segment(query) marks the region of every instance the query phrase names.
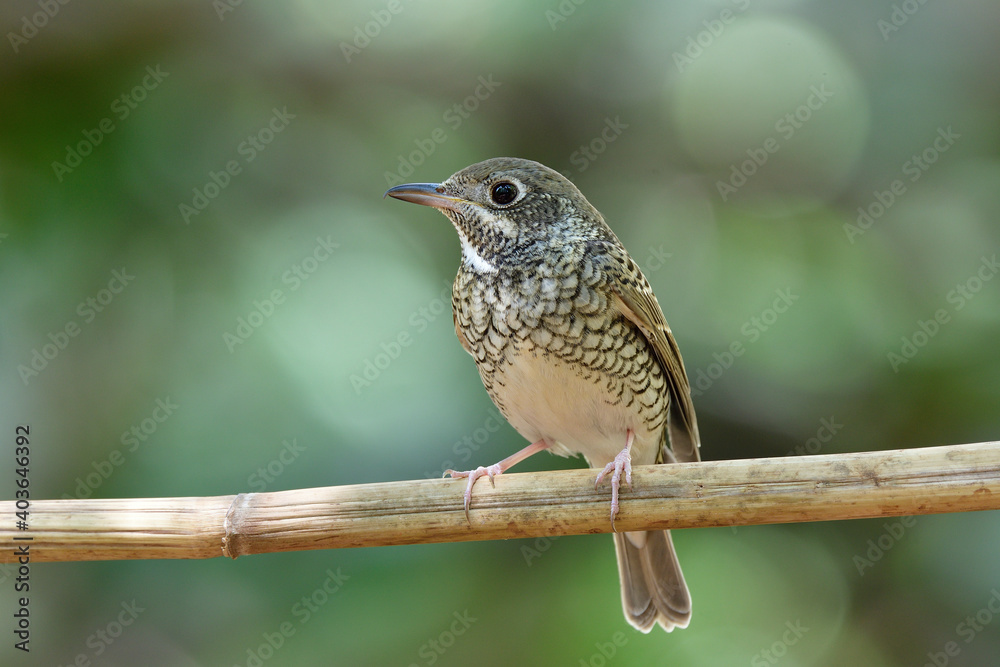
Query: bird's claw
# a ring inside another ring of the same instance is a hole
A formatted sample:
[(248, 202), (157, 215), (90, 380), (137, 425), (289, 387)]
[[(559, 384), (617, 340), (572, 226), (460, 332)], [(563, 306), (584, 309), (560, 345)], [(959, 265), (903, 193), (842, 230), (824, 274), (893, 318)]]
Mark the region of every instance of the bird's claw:
[(619, 512), (619, 489), (621, 485), (621, 478), (623, 471), (625, 475), (625, 485), (630, 488), (632, 484), (632, 476), (630, 447), (627, 447), (616, 455), (613, 461), (607, 464), (603, 470), (599, 473), (595, 482), (595, 489), (598, 487), (608, 473), (613, 471), (611, 478), (612, 499), (611, 504), (611, 520), (613, 531), (616, 514)]
[(471, 525), (470, 508), (473, 486), (478, 479), (484, 476), (488, 477), (493, 488), (495, 488), (495, 476), (502, 474), (503, 471), (499, 463), (487, 467), (479, 466), (475, 470), (465, 471), (457, 471), (450, 469), (444, 471), (444, 476), (450, 476), (453, 478), (468, 478), (469, 480), (464, 495), (464, 509), (467, 520)]

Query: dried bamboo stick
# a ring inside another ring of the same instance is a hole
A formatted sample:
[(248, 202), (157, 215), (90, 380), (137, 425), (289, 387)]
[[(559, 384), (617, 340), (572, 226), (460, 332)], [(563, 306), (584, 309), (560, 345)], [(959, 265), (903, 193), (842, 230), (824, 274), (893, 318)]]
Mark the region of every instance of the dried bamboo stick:
[[(40, 500), (30, 502), (27, 531), (15, 529), (14, 502), (0, 502), (0, 563), (17, 561), (16, 547), (29, 544), (32, 562), (168, 558), (205, 558), (297, 550), (515, 538), (610, 532), (610, 491), (606, 484), (594, 490), (594, 470), (585, 469), (505, 475), (496, 478), (496, 487), (481, 479), (474, 489), (470, 525), (461, 507), (465, 480), (421, 480), (210, 497), (99, 500)], [(785, 523), (1000, 509), (1000, 441), (976, 444), (831, 455), (721, 461), (635, 467), (632, 490), (624, 490), (616, 529), (629, 530)]]

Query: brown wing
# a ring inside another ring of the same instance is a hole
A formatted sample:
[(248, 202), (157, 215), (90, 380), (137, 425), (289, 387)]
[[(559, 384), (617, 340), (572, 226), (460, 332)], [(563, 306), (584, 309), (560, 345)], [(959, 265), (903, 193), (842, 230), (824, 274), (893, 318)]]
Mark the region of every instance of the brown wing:
[(679, 349), (648, 282), (637, 265), (619, 245), (607, 244), (608, 254), (613, 263), (609, 268), (612, 279), (612, 289), (617, 306), (624, 316), (638, 328), (653, 349), (666, 375), (671, 394), (669, 428), (671, 449), (678, 461), (699, 461), (700, 438), (688, 380)]

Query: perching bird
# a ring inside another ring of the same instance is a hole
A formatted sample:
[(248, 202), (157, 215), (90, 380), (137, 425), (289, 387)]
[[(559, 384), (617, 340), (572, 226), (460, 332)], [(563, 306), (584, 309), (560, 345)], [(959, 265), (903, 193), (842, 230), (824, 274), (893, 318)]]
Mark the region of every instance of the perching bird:
[[(461, 240), (462, 258), (452, 295), (456, 333), (462, 345), (474, 358), (487, 392), (509, 422), (533, 444), (496, 464), (471, 471), (445, 473), (469, 479), (464, 498), (467, 516), (474, 482), (483, 475), (492, 478), (542, 449), (563, 456), (582, 454), (590, 466), (602, 468), (596, 484), (611, 472), (611, 521), (618, 511), (620, 478), (631, 485), (631, 465), (699, 460), (699, 435), (687, 377), (679, 351), (647, 279), (599, 213), (567, 178), (539, 163), (517, 158), (495, 158), (466, 167), (440, 184), (410, 184), (393, 187), (385, 194), (402, 200), (437, 208), (451, 220)], [(691, 601), (668, 531), (614, 533), (625, 615), (631, 625), (646, 633), (658, 622), (666, 631), (689, 625)]]

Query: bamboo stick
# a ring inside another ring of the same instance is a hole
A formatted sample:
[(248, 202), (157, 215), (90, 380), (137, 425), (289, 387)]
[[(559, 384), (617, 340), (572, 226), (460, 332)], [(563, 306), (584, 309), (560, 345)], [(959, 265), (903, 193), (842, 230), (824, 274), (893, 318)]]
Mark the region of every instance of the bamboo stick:
[[(0, 504), (0, 562), (16, 562), (18, 546), (29, 545), (32, 562), (170, 558), (206, 558), (298, 550), (516, 538), (610, 532), (610, 490), (606, 483), (595, 490), (593, 469), (499, 475), (494, 489), (486, 479), (476, 482), (469, 523), (461, 507), (465, 480), (422, 480), (207, 497), (97, 500), (40, 500), (30, 502), (27, 530), (16, 530), (13, 501)], [(804, 522), (1000, 509), (1000, 441), (976, 444), (845, 454), (720, 461), (635, 467), (632, 490), (623, 490), (616, 529), (634, 530)]]

